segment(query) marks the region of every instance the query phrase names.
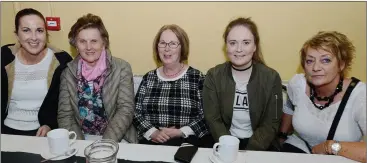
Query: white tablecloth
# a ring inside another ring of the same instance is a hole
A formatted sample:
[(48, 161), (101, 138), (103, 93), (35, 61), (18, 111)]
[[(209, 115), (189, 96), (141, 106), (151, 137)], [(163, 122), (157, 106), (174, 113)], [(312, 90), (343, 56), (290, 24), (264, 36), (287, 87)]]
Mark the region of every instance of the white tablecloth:
[[(239, 152), (236, 163), (354, 163), (356, 162), (340, 156), (322, 155), (297, 154), (293, 153), (269, 152), (246, 151), (244, 152)], [(178, 147), (133, 144), (119, 143), (119, 147), (118, 158), (139, 161), (158, 161), (175, 162), (173, 157), (178, 148)], [(44, 150), (48, 150), (48, 145), (47, 138), (42, 137), (19, 136), (2, 134), (1, 137), (1, 151), (9, 151), (14, 152), (16, 151), (40, 154)], [(199, 148), (192, 161), (194, 163), (212, 163), (209, 159), (210, 154), (212, 154), (212, 149)], [(84, 148), (94, 141), (82, 140), (77, 140), (73, 146), (78, 148), (77, 156), (84, 156)]]

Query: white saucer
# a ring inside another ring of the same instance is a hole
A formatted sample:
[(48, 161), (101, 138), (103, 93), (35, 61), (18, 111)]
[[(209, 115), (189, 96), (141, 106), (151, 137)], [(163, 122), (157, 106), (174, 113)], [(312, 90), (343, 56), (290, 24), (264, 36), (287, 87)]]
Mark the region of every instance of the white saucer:
[(218, 157), (213, 154), (210, 154), (209, 158), (212, 163), (222, 163), (222, 162)]
[[(48, 159), (56, 156), (58, 155), (52, 154), (49, 150), (49, 148), (47, 148), (41, 152), (41, 156), (45, 159)], [(74, 155), (78, 152), (78, 150), (76, 147), (75, 150), (76, 148), (75, 152), (74, 152), (70, 155), (67, 156), (63, 155), (65, 156), (60, 156), (53, 159), (50, 159), (55, 161), (58, 160), (63, 160), (68, 158)]]

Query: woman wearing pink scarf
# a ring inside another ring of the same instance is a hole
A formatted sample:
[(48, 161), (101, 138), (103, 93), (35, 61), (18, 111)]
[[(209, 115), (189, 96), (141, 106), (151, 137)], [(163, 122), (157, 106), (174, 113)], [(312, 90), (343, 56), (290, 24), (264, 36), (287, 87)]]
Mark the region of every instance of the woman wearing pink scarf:
[(137, 143), (136, 132), (132, 124), (131, 126), (134, 110), (133, 74), (129, 63), (119, 58), (113, 57), (108, 49), (109, 45), (109, 35), (100, 17), (92, 14), (88, 14), (76, 20), (78, 21), (72, 26), (68, 36), (70, 44), (77, 49), (78, 55), (73, 61), (68, 64), (61, 76), (58, 118), (59, 127), (67, 129), (70, 131), (76, 131), (78, 139), (112, 139), (119, 142), (124, 141)]

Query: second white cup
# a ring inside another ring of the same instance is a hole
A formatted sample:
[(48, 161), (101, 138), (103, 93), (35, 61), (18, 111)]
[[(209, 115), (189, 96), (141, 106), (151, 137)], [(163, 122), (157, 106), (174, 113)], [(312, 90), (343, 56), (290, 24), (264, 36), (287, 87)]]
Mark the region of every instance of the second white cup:
[(213, 149), (213, 154), (223, 162), (226, 163), (231, 163), (235, 161), (236, 161), (239, 147), (239, 139), (233, 136), (229, 135), (224, 135), (219, 138), (219, 142), (214, 144)]

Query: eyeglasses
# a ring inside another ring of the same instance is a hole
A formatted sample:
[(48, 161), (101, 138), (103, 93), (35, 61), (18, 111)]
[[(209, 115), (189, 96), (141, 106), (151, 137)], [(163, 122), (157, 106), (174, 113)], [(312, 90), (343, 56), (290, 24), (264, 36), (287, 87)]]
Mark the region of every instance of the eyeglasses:
[(175, 42), (171, 41), (172, 42), (167, 43), (163, 41), (161, 42), (159, 42), (158, 45), (159, 48), (166, 48), (167, 44), (170, 48), (174, 49), (176, 48), (181, 44), (179, 42)]

